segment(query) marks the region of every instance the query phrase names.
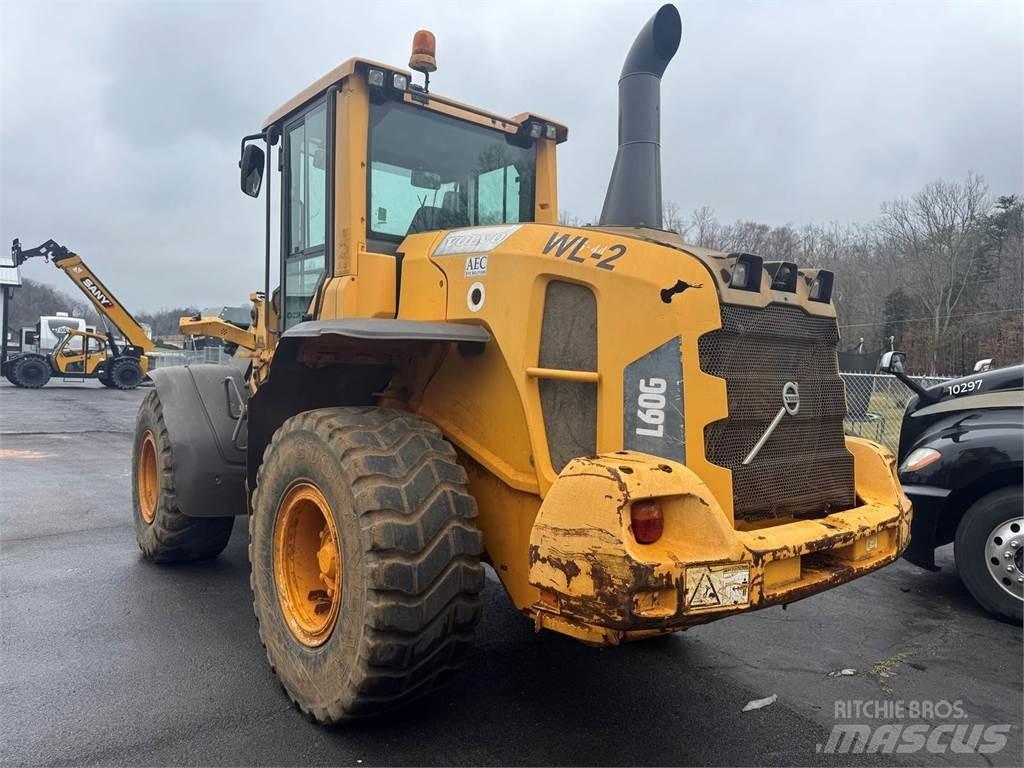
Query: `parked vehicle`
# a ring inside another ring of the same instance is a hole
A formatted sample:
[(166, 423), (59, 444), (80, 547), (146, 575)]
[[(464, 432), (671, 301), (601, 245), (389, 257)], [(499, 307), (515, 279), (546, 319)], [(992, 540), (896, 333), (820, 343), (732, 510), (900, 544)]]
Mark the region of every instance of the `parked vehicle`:
[(957, 570), (966, 587), (981, 606), (1000, 618), (1021, 623), (1024, 600), (1024, 491), (1022, 485), (1024, 442), (1024, 365), (982, 371), (926, 389), (903, 373), (904, 353), (890, 352), (883, 357), (882, 367), (913, 389), (917, 395), (908, 403), (903, 420), (899, 446), (899, 479), (913, 503), (912, 537), (903, 557), (922, 568), (937, 570), (933, 550), (952, 541)]
[(686, 245), (678, 234), (662, 230), (659, 152), (660, 77), (681, 40), (680, 14), (669, 4), (647, 22), (629, 50), (620, 83), (620, 144), (601, 219), (586, 230), (558, 224), (556, 152), (568, 129), (531, 113), (506, 118), (430, 92), (425, 76), (435, 68), (432, 34), (417, 32), (410, 65), (425, 77), (363, 59), (351, 59), (286, 103), (241, 143), (240, 182), (245, 195), (258, 196), (265, 172), (281, 212), (280, 289), (271, 291), (273, 209), (266, 196), (264, 290), (253, 295), (252, 327), (246, 331), (217, 318), (184, 319), (181, 329), (235, 340), (253, 361), (247, 377), (228, 364), (159, 369), (138, 413), (132, 459), (135, 530), (143, 555), (159, 563), (215, 556), (228, 543), (234, 514), (249, 514), (252, 599), (267, 657), (297, 707), (322, 724), (382, 713), (423, 694), (462, 665), (479, 616), (484, 560), (492, 564), (512, 603), (533, 625), (600, 646), (638, 640), (818, 594), (895, 561), (908, 538), (910, 506), (898, 486), (891, 452), (842, 432), (845, 403), (836, 352), (839, 336), (829, 271)]
[[(100, 333), (86, 330), (83, 320), (81, 327), (72, 327), (71, 317), (41, 318), (37, 352), (21, 351), (0, 361), (0, 373), (17, 387), (37, 389), (45, 385), (52, 375), (81, 379), (96, 378), (106, 387), (124, 390), (135, 388), (143, 381), (148, 370), (147, 352), (154, 347), (149, 326), (137, 322), (78, 255), (51, 239), (36, 248), (24, 249), (16, 238), (12, 244), (12, 262), (19, 266), (30, 258), (42, 257), (63, 271), (90, 301), (104, 320), (124, 337), (119, 341), (111, 331)], [(44, 347), (47, 332), (59, 333), (59, 341), (51, 347)], [(57, 323), (43, 323), (47, 319)]]
[(71, 317), (65, 312), (58, 312), (54, 315), (45, 315), (40, 317), (35, 329), (36, 333), (36, 342), (37, 347), (35, 351), (43, 353), (53, 350), (63, 339), (67, 332), (72, 330), (84, 332), (88, 331), (86, 321), (82, 318)]

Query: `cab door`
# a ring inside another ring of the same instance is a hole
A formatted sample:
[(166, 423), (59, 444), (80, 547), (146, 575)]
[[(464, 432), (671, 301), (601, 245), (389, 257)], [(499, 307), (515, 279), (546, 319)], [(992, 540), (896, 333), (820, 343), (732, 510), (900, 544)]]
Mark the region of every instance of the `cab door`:
[(82, 374), (86, 371), (84, 367), (85, 357), (85, 335), (73, 332), (68, 332), (57, 345), (53, 352), (53, 356), (57, 369), (63, 374)]
[(295, 118), (286, 123), (283, 130), (282, 226), (281, 317), (284, 330), (305, 319), (322, 280), (329, 274), (326, 255), (329, 154), (326, 99), (321, 99)]
[(90, 375), (94, 374), (97, 367), (107, 357), (105, 341), (102, 337), (89, 335), (86, 340), (84, 367), (86, 375)]

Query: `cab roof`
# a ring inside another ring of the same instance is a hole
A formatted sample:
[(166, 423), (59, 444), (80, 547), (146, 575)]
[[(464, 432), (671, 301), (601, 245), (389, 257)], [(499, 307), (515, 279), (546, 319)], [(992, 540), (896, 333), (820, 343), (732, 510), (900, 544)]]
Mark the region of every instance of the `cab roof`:
[[(412, 74), (407, 70), (367, 59), (357, 57), (348, 59), (304, 89), (273, 112), (263, 121), (261, 129), (265, 130), (270, 126), (276, 124), (319, 96), (331, 86), (339, 83), (356, 72), (358, 67), (372, 67), (405, 75), (412, 83)], [(519, 126), (531, 119), (549, 123), (556, 127), (557, 143), (563, 143), (567, 138), (567, 126), (532, 112), (521, 113), (510, 118), (430, 92), (427, 97), (450, 106), (465, 110), (490, 119), (492, 123)]]

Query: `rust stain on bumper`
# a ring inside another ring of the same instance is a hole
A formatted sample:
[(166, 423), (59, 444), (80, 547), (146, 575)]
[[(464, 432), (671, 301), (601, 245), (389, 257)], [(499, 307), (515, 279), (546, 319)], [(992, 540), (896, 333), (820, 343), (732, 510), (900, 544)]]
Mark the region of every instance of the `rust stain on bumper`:
[[(538, 626), (564, 632), (589, 642), (612, 643), (682, 629), (762, 607), (793, 602), (844, 583), (896, 560), (909, 537), (910, 506), (895, 480), (890, 457), (879, 451), (875, 467), (862, 459), (858, 474), (873, 473), (858, 489), (863, 505), (814, 520), (797, 520), (747, 531), (736, 530), (701, 480), (683, 465), (666, 463), (664, 459), (633, 453), (617, 453), (571, 461), (549, 491), (531, 532), (529, 555), (530, 583), (558, 598), (533, 606)], [(646, 498), (658, 498), (664, 511), (665, 531), (661, 539), (650, 545), (637, 544), (629, 528), (629, 504)], [(716, 599), (718, 588), (691, 577), (690, 584), (707, 592), (697, 601), (687, 588), (687, 568), (720, 573), (749, 567), (749, 582), (735, 581), (730, 599)], [(750, 589), (746, 599), (737, 590)]]

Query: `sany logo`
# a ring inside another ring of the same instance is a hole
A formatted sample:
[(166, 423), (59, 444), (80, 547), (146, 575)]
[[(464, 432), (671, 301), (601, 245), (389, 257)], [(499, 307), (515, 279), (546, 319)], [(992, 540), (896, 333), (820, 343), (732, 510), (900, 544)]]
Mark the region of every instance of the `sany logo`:
[(113, 303), (93, 281), (90, 278), (86, 277), (82, 281), (82, 285), (88, 290), (99, 304), (104, 307), (112, 307)]

